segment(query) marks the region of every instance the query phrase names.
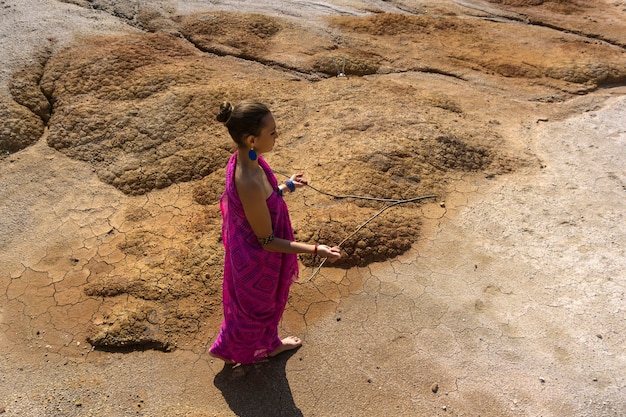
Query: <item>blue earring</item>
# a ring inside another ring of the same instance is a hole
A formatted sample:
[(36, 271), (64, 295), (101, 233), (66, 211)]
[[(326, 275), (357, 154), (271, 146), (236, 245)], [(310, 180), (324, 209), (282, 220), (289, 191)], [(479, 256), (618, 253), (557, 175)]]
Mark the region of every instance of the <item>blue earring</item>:
[(255, 150), (253, 149), (251, 149), (248, 153), (249, 159), (252, 161), (256, 161), (258, 157), (258, 156)]

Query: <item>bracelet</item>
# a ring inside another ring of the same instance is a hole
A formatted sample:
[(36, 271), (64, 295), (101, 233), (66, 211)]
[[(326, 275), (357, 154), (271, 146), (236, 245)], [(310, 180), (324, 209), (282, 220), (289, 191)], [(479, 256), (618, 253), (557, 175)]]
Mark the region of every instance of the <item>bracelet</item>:
[(273, 241), (275, 236), (274, 235), (273, 233), (268, 236), (269, 237), (263, 238), (258, 238), (259, 241), (263, 247), (267, 245)]
[(277, 194), (282, 197), (283, 195), (283, 189), (279, 186), (277, 190)]
[(316, 241), (314, 248), (314, 253), (313, 251), (314, 256), (317, 256), (318, 252), (318, 244)]
[(296, 188), (294, 182), (290, 180), (286, 180), (285, 183), (289, 189), (291, 191), (289, 192), (294, 192)]

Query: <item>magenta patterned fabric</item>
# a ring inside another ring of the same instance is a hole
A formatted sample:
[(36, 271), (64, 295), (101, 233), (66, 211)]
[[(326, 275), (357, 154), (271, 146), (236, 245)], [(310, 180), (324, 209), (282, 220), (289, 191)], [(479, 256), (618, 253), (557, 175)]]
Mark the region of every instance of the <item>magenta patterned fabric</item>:
[[(298, 266), (297, 255), (272, 252), (263, 249), (247, 220), (236, 189), (234, 176), (237, 160), (237, 151), (230, 158), (226, 172), (226, 186), (220, 202), (223, 221), (222, 234), (225, 251), (223, 290), (224, 319), (219, 335), (209, 351), (222, 358), (244, 364), (255, 362), (266, 357), (271, 352), (280, 346), (281, 340), (278, 335), (278, 326), (286, 305), (291, 284), (298, 277)], [(267, 162), (260, 155), (258, 160), (275, 191), (267, 200), (275, 236), (292, 241), (294, 237), (286, 203), (277, 192), (278, 188), (277, 180)]]

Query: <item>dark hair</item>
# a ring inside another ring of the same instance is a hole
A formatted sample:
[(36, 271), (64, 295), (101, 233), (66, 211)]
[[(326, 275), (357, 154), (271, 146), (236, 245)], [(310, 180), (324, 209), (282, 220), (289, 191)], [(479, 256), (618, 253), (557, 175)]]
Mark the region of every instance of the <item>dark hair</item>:
[(233, 106), (230, 102), (225, 102), (221, 104), (219, 113), (215, 118), (227, 127), (230, 135), (235, 142), (239, 145), (243, 144), (245, 138), (250, 135), (258, 136), (262, 127), (262, 121), (264, 117), (271, 113), (267, 106), (257, 101), (251, 100), (245, 100)]

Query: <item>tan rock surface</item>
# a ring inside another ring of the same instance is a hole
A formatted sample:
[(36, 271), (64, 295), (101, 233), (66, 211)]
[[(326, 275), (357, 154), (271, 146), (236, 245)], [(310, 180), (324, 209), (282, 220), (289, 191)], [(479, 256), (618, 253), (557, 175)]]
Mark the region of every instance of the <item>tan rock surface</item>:
[[(304, 2), (289, 6), (266, 2), (27, 1), (2, 1), (2, 112), (5, 117), (0, 138), (1, 218), (0, 333), (0, 410), (9, 415), (293, 416), (304, 415), (544, 415), (617, 416), (626, 412), (624, 338), (624, 186), (624, 92), (626, 7), (618, 2), (389, 2), (367, 1)], [(290, 356), (232, 370), (210, 359), (206, 352), (219, 327), (222, 255), (218, 201), (231, 142), (213, 117), (221, 101), (252, 97), (268, 102), (278, 120), (281, 138), (268, 160), (279, 175), (303, 171), (314, 187), (287, 197), (298, 240), (342, 244), (346, 259), (313, 275), (309, 258), (302, 257), (301, 280), (295, 284), (282, 327), (304, 339), (305, 346)], [(378, 215), (385, 203), (322, 195), (317, 191), (401, 200), (436, 194), (417, 203), (400, 204)]]

